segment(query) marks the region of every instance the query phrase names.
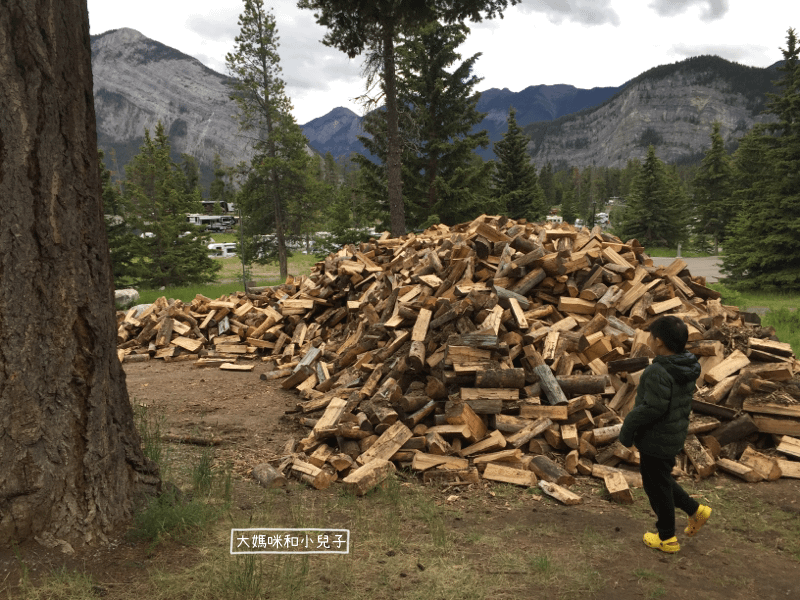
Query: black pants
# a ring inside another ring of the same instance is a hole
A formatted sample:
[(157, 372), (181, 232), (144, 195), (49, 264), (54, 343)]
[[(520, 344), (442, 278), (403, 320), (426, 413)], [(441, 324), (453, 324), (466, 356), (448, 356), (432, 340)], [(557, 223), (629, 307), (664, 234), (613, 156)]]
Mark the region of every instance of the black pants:
[(644, 490), (648, 497), (651, 506), (657, 517), (656, 527), (661, 540), (667, 540), (675, 535), (675, 508), (679, 508), (690, 516), (695, 514), (699, 507), (699, 503), (690, 497), (686, 492), (675, 480), (670, 473), (675, 463), (675, 458), (665, 459), (640, 453), (640, 468)]

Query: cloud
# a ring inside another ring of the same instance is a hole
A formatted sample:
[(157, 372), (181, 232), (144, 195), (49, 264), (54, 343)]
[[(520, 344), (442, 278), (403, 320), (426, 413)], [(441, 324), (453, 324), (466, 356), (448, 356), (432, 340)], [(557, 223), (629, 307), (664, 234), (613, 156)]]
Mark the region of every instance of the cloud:
[[(517, 6), (520, 11), (530, 13), (544, 13), (551, 22), (558, 23), (567, 20), (586, 25), (597, 25), (610, 24), (616, 26), (620, 25), (620, 17), (610, 5), (612, 0), (526, 0)], [(715, 1), (725, 1), (723, 0), (711, 0)]]
[(702, 55), (715, 55), (730, 61), (748, 65), (768, 65), (774, 57), (770, 48), (762, 45), (732, 44), (698, 44), (694, 45), (679, 43), (672, 46), (669, 51), (682, 59)]
[(671, 17), (685, 12), (694, 6), (700, 6), (704, 9), (701, 15), (701, 19), (705, 21), (713, 21), (721, 18), (729, 11), (729, 0), (653, 0), (648, 6), (661, 16)]
[(239, 33), (238, 18), (239, 12), (237, 8), (216, 8), (210, 9), (206, 14), (193, 14), (188, 16), (186, 20), (186, 29), (195, 33), (205, 39), (217, 41), (223, 41), (232, 40)]

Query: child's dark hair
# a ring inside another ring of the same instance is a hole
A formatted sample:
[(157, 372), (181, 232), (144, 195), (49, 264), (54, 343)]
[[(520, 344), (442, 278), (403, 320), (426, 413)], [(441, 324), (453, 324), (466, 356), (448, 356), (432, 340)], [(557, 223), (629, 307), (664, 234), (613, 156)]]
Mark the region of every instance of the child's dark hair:
[(673, 316), (665, 316), (657, 319), (649, 326), (648, 331), (655, 337), (659, 338), (671, 352), (678, 354), (685, 352), (685, 346), (688, 340), (688, 329), (685, 323), (677, 317)]

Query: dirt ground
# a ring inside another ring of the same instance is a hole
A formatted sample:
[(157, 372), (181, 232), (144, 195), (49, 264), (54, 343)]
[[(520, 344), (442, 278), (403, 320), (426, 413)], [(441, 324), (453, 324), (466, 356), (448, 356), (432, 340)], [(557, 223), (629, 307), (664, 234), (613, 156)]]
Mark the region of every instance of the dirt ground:
[[(718, 510), (701, 533), (691, 541), (681, 536), (684, 518), (677, 517), (683, 550), (673, 557), (643, 547), (641, 534), (652, 527), (654, 519), (643, 494), (638, 492), (633, 507), (610, 503), (599, 482), (583, 477), (573, 489), (584, 497), (584, 504), (567, 507), (540, 496), (526, 495), (509, 486), (496, 487), (489, 485), (445, 490), (423, 488), (443, 510), (446, 533), (501, 540), (495, 550), (522, 556), (545, 552), (560, 557), (578, 569), (588, 566), (600, 576), (587, 594), (544, 593), (538, 587), (494, 597), (581, 597), (625, 599), (641, 598), (742, 599), (800, 598), (800, 527), (790, 533), (774, 525), (783, 518), (796, 523), (800, 518), (800, 481), (783, 479), (772, 483), (745, 484), (722, 475), (698, 484), (687, 482), (685, 487)], [(265, 494), (247, 474), (252, 465), (280, 456), (288, 438), (306, 435), (291, 411), (300, 399), (294, 393), (282, 391), (276, 383), (259, 380), (264, 368), (260, 362), (251, 373), (194, 368), (191, 363), (152, 362), (126, 365), (128, 388), (133, 405), (144, 405), (165, 418), (163, 433), (176, 436), (211, 437), (221, 442), (213, 448), (215, 462), (233, 465), (234, 472), (242, 477), (236, 481), (235, 510), (247, 512)], [(143, 544), (132, 544), (119, 539), (107, 548), (82, 550), (69, 559), (31, 542), (18, 550), (33, 577), (63, 565), (87, 571), (97, 583), (96, 596), (117, 597), (115, 591), (154, 565), (174, 569), (188, 568), (196, 558), (192, 549), (170, 544), (154, 551)], [(404, 556), (402, 543), (398, 551), (355, 553), (348, 565), (353, 572), (375, 570), (389, 583), (384, 587), (367, 588), (353, 598), (416, 597), (413, 588), (422, 584), (427, 574), (415, 556)], [(463, 550), (480, 554), (471, 560), (481, 572), (517, 585), (526, 568), (515, 565), (498, 566), (492, 559), (494, 548), (476, 544)], [(286, 491), (288, 503), (336, 502), (338, 484), (319, 492), (292, 481)], [(20, 560), (6, 549), (0, 551), (0, 598), (14, 598), (12, 581), (19, 577)], [(738, 510), (736, 504), (776, 516), (763, 527), (755, 514), (725, 515), (724, 511)], [(187, 445), (173, 445), (177, 452), (198, 450)], [(323, 583), (331, 575), (319, 566)], [(442, 594), (441, 598), (479, 596)], [(402, 485), (423, 487), (411, 479)], [(358, 531), (354, 531), (354, 546), (358, 548)]]

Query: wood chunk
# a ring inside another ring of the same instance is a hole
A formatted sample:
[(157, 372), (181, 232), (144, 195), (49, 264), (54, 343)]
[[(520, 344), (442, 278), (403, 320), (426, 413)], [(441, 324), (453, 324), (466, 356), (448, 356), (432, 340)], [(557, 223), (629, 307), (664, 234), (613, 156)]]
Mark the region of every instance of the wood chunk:
[(622, 427), (622, 422), (614, 425), (593, 429), (593, 437), (595, 445), (601, 446), (612, 442), (617, 439)]
[(493, 462), (519, 462), (523, 456), (521, 449), (508, 449), (476, 456), (473, 460), (473, 464), (477, 465), (484, 465)]
[(606, 476), (612, 473), (619, 473), (625, 480), (629, 487), (642, 488), (643, 486), (641, 475), (641, 473), (625, 469), (620, 469), (600, 464), (595, 464), (591, 466), (591, 476), (601, 479), (605, 479)]
[(564, 404), (556, 406), (528, 404), (525, 404), (520, 407), (520, 417), (529, 419), (533, 419), (542, 417), (546, 417), (553, 420), (565, 421), (569, 418), (568, 411), (568, 406)]
[(737, 349), (718, 365), (705, 374), (705, 380), (713, 385), (717, 384), (727, 377), (750, 365), (750, 361), (747, 356)]
[(483, 478), (485, 479), (518, 485), (529, 487), (537, 485), (537, 477), (533, 472), (529, 471), (500, 465), (496, 463), (488, 463), (483, 473)]
[(337, 476), (310, 463), (295, 458), (292, 463), (291, 469), (294, 474), (303, 481), (311, 485), (315, 488), (319, 490), (327, 489)]
[(770, 457), (758, 452), (749, 446), (740, 457), (739, 462), (751, 468), (761, 475), (765, 480), (772, 481), (781, 478), (781, 470), (778, 465), (777, 458)]
[(412, 468), (421, 471), (436, 467), (444, 466), (449, 469), (466, 469), (469, 465), (469, 461), (464, 458), (460, 458), (452, 456), (429, 454), (420, 452), (416, 453), (412, 462)]
[(540, 417), (522, 429), (504, 439), (508, 444), (515, 448), (519, 448), (534, 438), (541, 434), (554, 424), (548, 417)]
[(533, 457), (530, 467), (536, 474), (541, 479), (563, 486), (573, 485), (575, 481), (574, 477), (567, 472), (563, 468), (548, 457), (543, 455)]
[(800, 436), (800, 420), (784, 417), (767, 417), (759, 415), (753, 415), (753, 420), (759, 432), (779, 435)]
[(728, 473), (736, 476), (748, 482), (753, 483), (763, 481), (764, 477), (749, 466), (743, 464), (735, 461), (723, 458), (721, 458), (716, 461), (716, 466), (720, 469)]
[(261, 463), (252, 468), (253, 477), (259, 482), (259, 484), (268, 489), (271, 489), (285, 486), (287, 482), (286, 477), (278, 470), (268, 463)]
[(481, 479), (478, 469), (474, 467), (470, 467), (465, 469), (431, 469), (423, 472), (423, 482), (427, 484), (441, 485), (470, 483), (475, 484), (480, 483)]
[(220, 365), (220, 370), (232, 371), (249, 372), (253, 371), (255, 364), (245, 365), (240, 365), (228, 362), (224, 363)]
[(779, 459), (778, 464), (782, 472), (782, 477), (800, 479), (800, 462), (787, 460)]
[(395, 466), (386, 459), (376, 458), (351, 472), (343, 480), (345, 487), (349, 492), (359, 496), (363, 495), (384, 481), (390, 474), (396, 470)]
[(687, 456), (696, 470), (700, 478), (707, 478), (715, 472), (715, 462), (711, 456), (702, 445), (695, 435), (688, 435), (684, 446), (684, 450)]
[(506, 439), (500, 431), (494, 430), (484, 439), (461, 450), (460, 453), (463, 457), (486, 452), (493, 452), (505, 448), (507, 443)]
[(445, 417), (448, 423), (456, 425), (466, 425), (469, 430), (469, 434), (464, 437), (474, 443), (479, 441), (487, 436), (487, 428), (483, 421), (470, 407), (467, 403), (459, 401), (458, 403), (448, 403), (445, 412)]
[(721, 446), (725, 446), (730, 443), (737, 441), (753, 433), (760, 431), (752, 417), (748, 414), (744, 414), (735, 419), (722, 425), (711, 433), (718, 441)]
[(567, 489), (549, 481), (541, 480), (538, 483), (539, 488), (546, 494), (566, 505), (576, 505), (581, 503), (582, 501), (581, 497)]
[(413, 434), (409, 428), (401, 422), (397, 421), (386, 430), (371, 447), (356, 459), (359, 465), (364, 465), (373, 460), (380, 459), (388, 460), (396, 451), (400, 449)]
[(624, 504), (633, 504), (634, 500), (632, 493), (625, 479), (621, 473), (617, 472), (609, 472), (603, 477), (606, 488), (614, 501)]
[(480, 388), (521, 388), (525, 386), (525, 373), (524, 369), (518, 368), (512, 369), (489, 369), (477, 371), (475, 375), (475, 387)]
[(800, 460), (800, 439), (794, 438), (785, 434), (777, 446), (777, 451)]

